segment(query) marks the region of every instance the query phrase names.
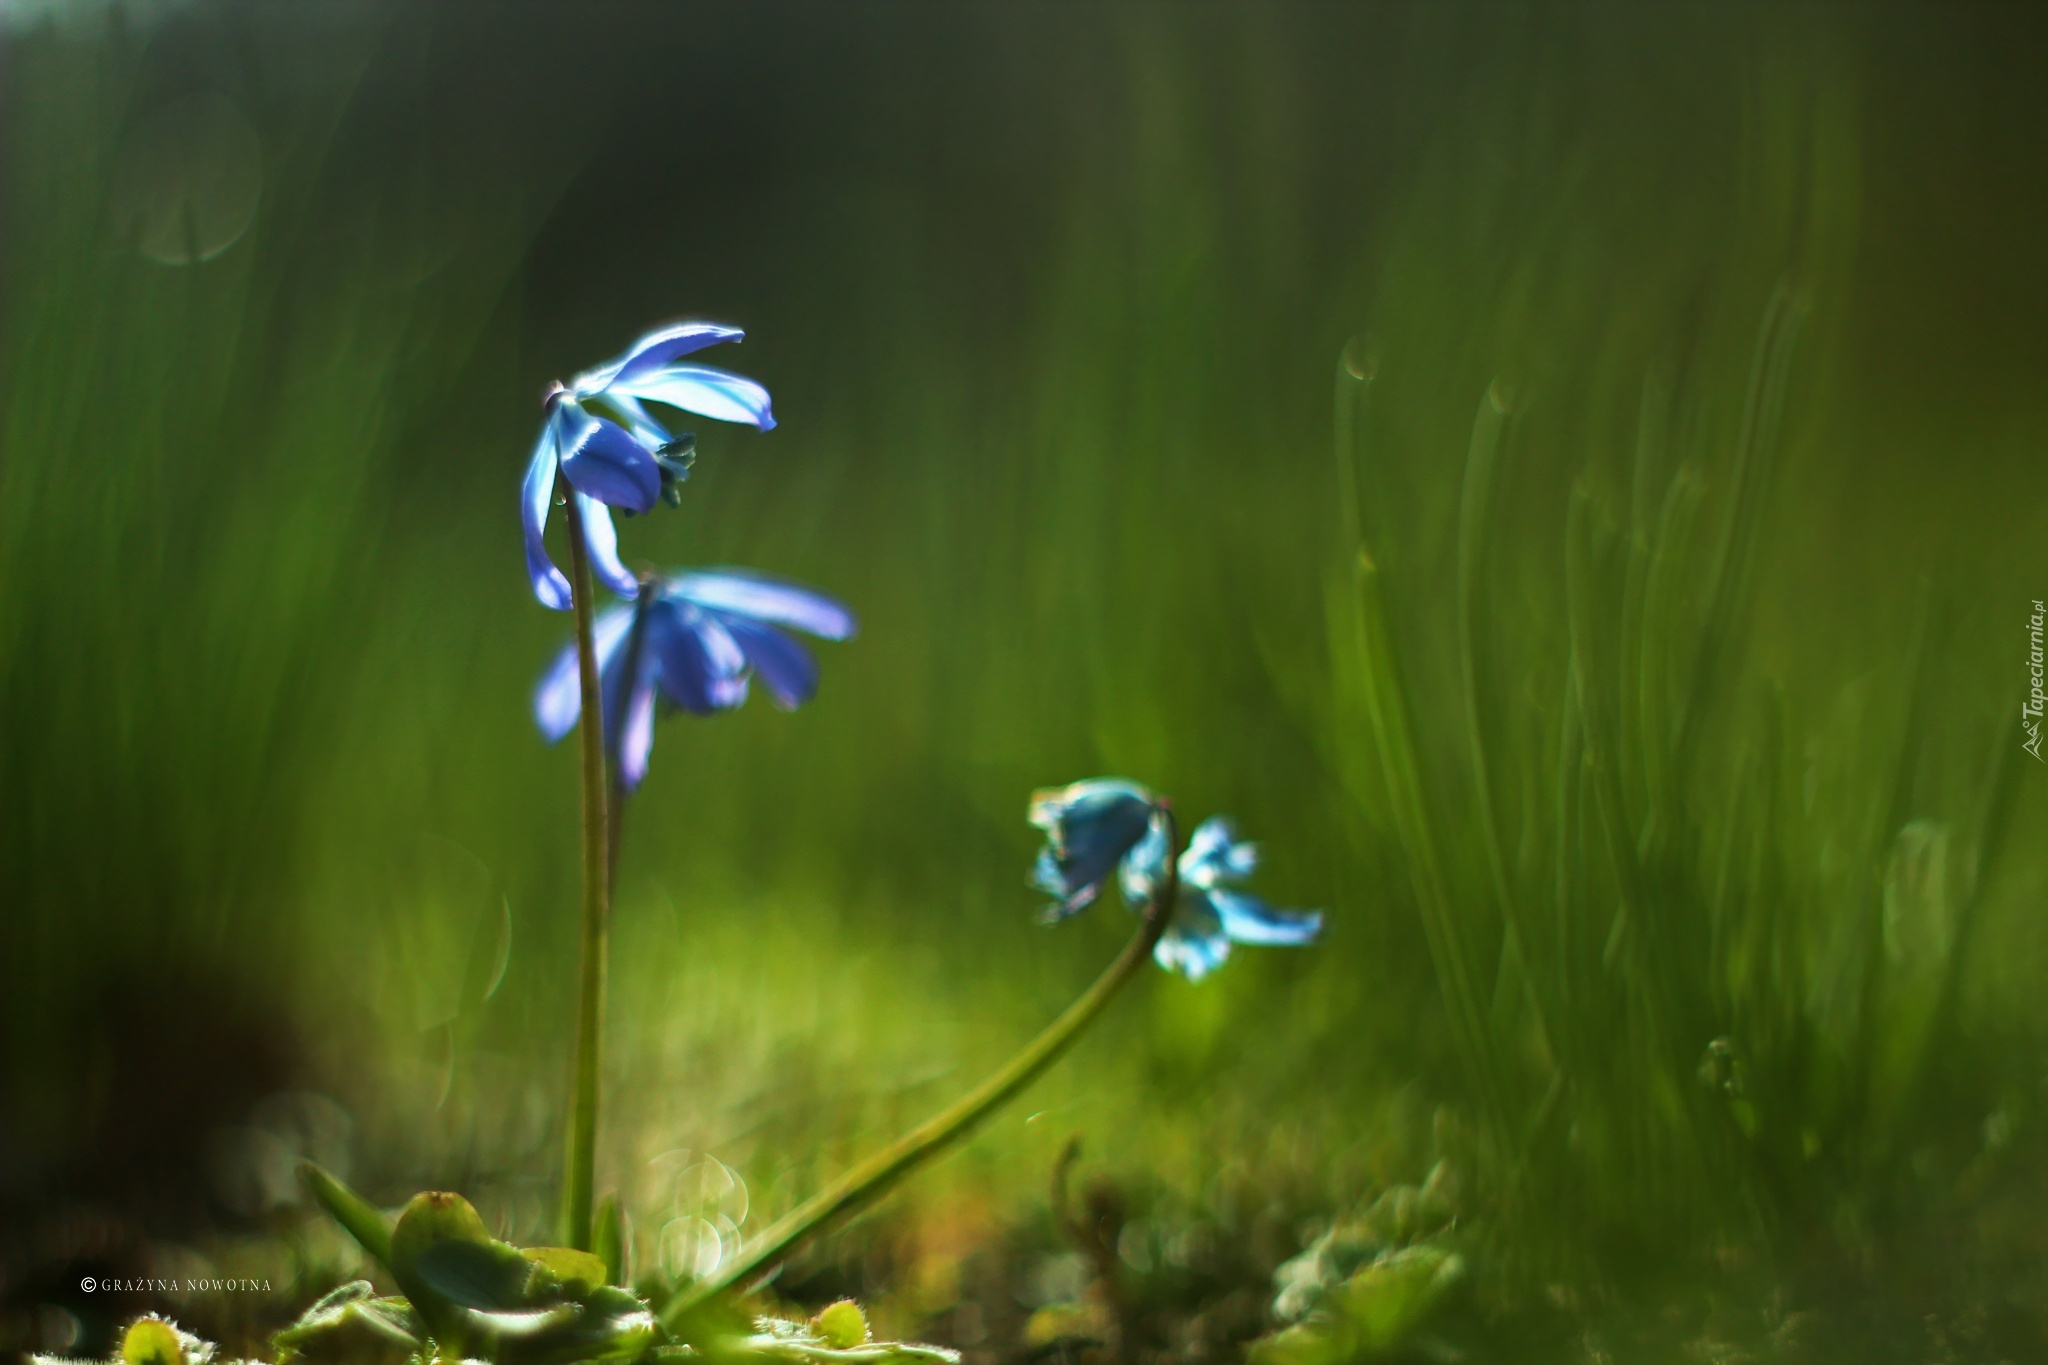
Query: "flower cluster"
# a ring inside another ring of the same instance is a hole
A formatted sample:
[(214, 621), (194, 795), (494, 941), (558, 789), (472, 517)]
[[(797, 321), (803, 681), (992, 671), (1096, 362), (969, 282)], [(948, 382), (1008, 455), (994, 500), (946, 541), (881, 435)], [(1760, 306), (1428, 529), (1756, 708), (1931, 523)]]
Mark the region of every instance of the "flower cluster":
[[(1216, 969), (1237, 943), (1303, 944), (1319, 934), (1321, 913), (1277, 910), (1243, 889), (1257, 855), (1220, 816), (1201, 824), (1182, 850), (1169, 804), (1137, 783), (1106, 777), (1036, 794), (1029, 819), (1048, 836), (1033, 879), (1053, 900), (1044, 918), (1061, 920), (1093, 904), (1112, 877), (1142, 925), (1091, 990), (983, 1084), (801, 1204), (720, 1268), (673, 1287), (658, 1312), (629, 1285), (630, 1236), (620, 1204), (596, 1189), (609, 921), (623, 801), (647, 774), (658, 707), (706, 715), (742, 706), (756, 677), (779, 706), (793, 710), (817, 692), (818, 664), (792, 632), (843, 641), (857, 629), (848, 607), (812, 590), (741, 568), (704, 569), (637, 578), (621, 564), (611, 509), (637, 514), (677, 497), (694, 455), (694, 437), (673, 433), (649, 406), (772, 428), (769, 394), (755, 382), (682, 359), (742, 334), (717, 324), (683, 323), (645, 335), (620, 357), (551, 390), (521, 498), (527, 566), (535, 595), (549, 608), (575, 608), (577, 638), (547, 668), (534, 695), (535, 720), (551, 743), (581, 728), (583, 885), (574, 1069), (566, 1113), (560, 1245), (522, 1247), (496, 1239), (461, 1195), (437, 1190), (416, 1195), (395, 1221), (310, 1162), (300, 1165), (309, 1192), (399, 1287), (400, 1297), (381, 1297), (362, 1279), (333, 1290), (274, 1338), (280, 1365), (348, 1351), (368, 1339), (378, 1351), (504, 1365), (694, 1359), (818, 1365), (958, 1365), (953, 1351), (873, 1340), (858, 1306), (842, 1301), (807, 1324), (763, 1319), (748, 1332), (730, 1297), (776, 1268), (804, 1241), (956, 1142), (1043, 1074), (1150, 955), (1163, 967), (1196, 979)], [(212, 1347), (149, 1318), (130, 1328), (114, 1365), (204, 1365)], [(544, 532), (558, 489), (565, 490), (578, 580), (573, 586), (549, 558)], [(626, 600), (598, 612), (588, 599), (594, 576)]]
[[(794, 708), (816, 693), (818, 667), (807, 650), (777, 627), (791, 627), (825, 639), (844, 640), (855, 632), (854, 618), (844, 605), (804, 588), (738, 568), (678, 573), (643, 584), (621, 564), (609, 508), (640, 514), (660, 500), (675, 503), (695, 453), (692, 434), (675, 435), (647, 406), (653, 404), (768, 430), (775, 426), (768, 392), (752, 380), (682, 359), (712, 345), (742, 340), (741, 330), (709, 323), (680, 323), (649, 333), (613, 361), (580, 374), (548, 394), (545, 420), (525, 478), (522, 506), (529, 576), (540, 602), (558, 610), (572, 606), (571, 586), (549, 556), (543, 537), (558, 478), (570, 487), (570, 515), (579, 518), (595, 575), (629, 603), (597, 612), (593, 626), (606, 754), (619, 783), (627, 792), (637, 788), (647, 771), (657, 701), (702, 716), (741, 705), (756, 674), (783, 708)], [(576, 645), (571, 641), (543, 675), (534, 700), (537, 725), (552, 743), (574, 728), (582, 709)]]
[[(1127, 904), (1135, 913), (1150, 914), (1165, 874), (1171, 838), (1167, 803), (1140, 785), (1124, 779), (1102, 777), (1036, 793), (1029, 808), (1029, 822), (1048, 836), (1034, 871), (1034, 885), (1055, 898), (1044, 914), (1049, 921), (1065, 918), (1091, 904), (1114, 873)], [(1307, 944), (1321, 932), (1321, 912), (1278, 910), (1240, 887), (1257, 868), (1257, 846), (1238, 839), (1229, 819), (1217, 815), (1201, 823), (1177, 858), (1175, 902), (1153, 953), (1159, 965), (1194, 980), (1207, 975), (1227, 959), (1233, 943), (1288, 946)]]
[[(597, 613), (592, 627), (605, 754), (621, 788), (634, 791), (647, 773), (657, 705), (704, 715), (742, 705), (757, 675), (778, 705), (791, 710), (815, 694), (818, 678), (814, 657), (786, 629), (830, 640), (850, 639), (857, 627), (847, 607), (811, 590), (738, 568), (682, 572), (640, 583), (620, 562), (610, 508), (641, 514), (660, 500), (675, 501), (694, 451), (693, 437), (672, 435), (649, 404), (769, 429), (774, 425), (768, 392), (753, 381), (683, 359), (709, 346), (742, 339), (740, 330), (708, 323), (682, 323), (647, 334), (616, 359), (554, 387), (526, 477), (523, 502), (528, 568), (537, 597), (550, 608), (569, 608), (572, 589), (548, 556), (543, 534), (558, 479), (569, 487), (570, 515), (579, 518), (595, 574), (627, 602)], [(1050, 923), (1077, 913), (1096, 901), (1113, 876), (1132, 911), (1151, 914), (1172, 855), (1173, 827), (1167, 802), (1134, 781), (1101, 777), (1034, 794), (1028, 819), (1048, 836), (1034, 869), (1033, 884), (1053, 898), (1041, 917)], [(1153, 950), (1159, 965), (1198, 980), (1225, 962), (1233, 944), (1300, 945), (1320, 934), (1321, 912), (1279, 910), (1242, 888), (1257, 866), (1257, 851), (1221, 816), (1204, 821), (1176, 856), (1173, 899)], [(541, 679), (534, 698), (536, 723), (551, 742), (576, 726), (583, 704), (576, 646), (565, 646)]]

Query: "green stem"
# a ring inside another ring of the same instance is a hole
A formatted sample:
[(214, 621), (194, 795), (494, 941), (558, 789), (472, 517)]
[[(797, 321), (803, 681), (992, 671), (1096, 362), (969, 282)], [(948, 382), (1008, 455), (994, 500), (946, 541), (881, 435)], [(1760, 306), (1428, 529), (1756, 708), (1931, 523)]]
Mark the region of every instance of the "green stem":
[(579, 734), (582, 799), (582, 904), (575, 1068), (562, 1193), (562, 1236), (567, 1246), (589, 1251), (592, 1241), (595, 1148), (598, 1117), (610, 894), (606, 767), (599, 682), (593, 635), (594, 585), (587, 543), (572, 491), (559, 479), (557, 489), (568, 505), (570, 562), (581, 702)]
[(1149, 957), (1170, 920), (1178, 889), (1179, 830), (1168, 813), (1166, 872), (1137, 933), (1093, 985), (1028, 1045), (966, 1096), (851, 1171), (772, 1225), (747, 1252), (711, 1278), (680, 1288), (663, 1307), (659, 1316), (663, 1326), (674, 1329), (705, 1303), (756, 1277), (784, 1259), (806, 1239), (830, 1223), (870, 1203), (910, 1172), (969, 1135), (978, 1125), (1049, 1070)]

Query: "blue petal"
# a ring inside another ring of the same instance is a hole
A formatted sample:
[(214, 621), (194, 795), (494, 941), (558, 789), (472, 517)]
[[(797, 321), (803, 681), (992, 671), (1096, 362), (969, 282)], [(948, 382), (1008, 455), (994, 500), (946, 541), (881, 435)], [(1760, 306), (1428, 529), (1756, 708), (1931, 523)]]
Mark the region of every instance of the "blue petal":
[(545, 542), (545, 528), (553, 498), (557, 464), (554, 424), (551, 418), (543, 427), (530, 461), (522, 486), (521, 510), (525, 539), (526, 563), (535, 595), (542, 605), (557, 610), (567, 610), (572, 606), (570, 585), (549, 557)]
[(581, 397), (593, 395), (621, 381), (645, 376), (684, 356), (716, 344), (743, 340), (743, 330), (704, 322), (683, 322), (645, 334), (614, 361), (578, 375), (571, 385)]
[(1302, 912), (1277, 910), (1256, 897), (1242, 892), (1217, 889), (1206, 893), (1228, 938), (1238, 943), (1278, 946), (1295, 946), (1314, 941), (1322, 925), (1322, 914), (1316, 911)]
[(618, 555), (616, 531), (608, 508), (600, 502), (578, 492), (574, 499), (584, 529), (586, 542), (595, 576), (620, 597), (631, 600), (638, 596), (639, 582), (623, 565)]
[(664, 593), (725, 613), (797, 628), (825, 639), (844, 640), (856, 633), (855, 618), (844, 605), (820, 593), (744, 570), (718, 569), (677, 575), (665, 582)]
[(704, 619), (699, 626), (699, 635), (714, 666), (709, 688), (711, 702), (719, 709), (737, 708), (746, 701), (749, 691), (750, 670), (745, 652), (731, 633), (724, 621), (710, 613), (704, 613)]
[(629, 792), (637, 789), (648, 770), (653, 734), (655, 688), (651, 682), (644, 681), (634, 690), (613, 760), (621, 786)]
[[(573, 639), (558, 655), (543, 675), (536, 690), (534, 701), (536, 722), (547, 740), (552, 743), (559, 740), (573, 728), (580, 714), (581, 700), (576, 648)], [(593, 622), (593, 642), (601, 675), (626, 637), (633, 609), (625, 606), (615, 606), (598, 613)]]
[(1158, 806), (1149, 791), (1123, 779), (1096, 779), (1034, 793), (1029, 811), (1030, 823), (1048, 833), (1047, 848), (1040, 861), (1035, 884), (1060, 900), (1058, 919), (1092, 903), (1120, 860), (1147, 836)]
[(738, 705), (745, 698), (745, 655), (719, 622), (687, 603), (666, 603), (651, 616), (644, 649), (651, 650), (662, 694), (677, 707), (702, 715)]
[[(1132, 910), (1142, 910), (1151, 904), (1164, 873), (1167, 847), (1166, 827), (1163, 821), (1154, 819), (1142, 839), (1132, 848), (1119, 867), (1119, 884), (1127, 904)], [(1186, 859), (1184, 855), (1180, 864), (1185, 876)]]
[(656, 449), (673, 439), (666, 425), (656, 419), (635, 399), (619, 392), (605, 395), (605, 400), (613, 406), (626, 421), (630, 434), (645, 448)]
[(1065, 872), (1058, 856), (1048, 845), (1040, 850), (1035, 861), (1031, 883), (1034, 888), (1054, 898), (1054, 902), (1042, 908), (1039, 917), (1040, 923), (1055, 923), (1082, 911), (1097, 898), (1101, 889), (1101, 882), (1070, 889)]
[(642, 400), (660, 402), (717, 420), (751, 424), (765, 432), (775, 426), (769, 393), (758, 383), (734, 374), (706, 366), (680, 365), (628, 381), (614, 381), (614, 390)]
[(1220, 936), (1213, 938), (1182, 938), (1169, 936), (1161, 938), (1154, 948), (1155, 962), (1161, 967), (1178, 972), (1191, 981), (1198, 981), (1220, 966), (1229, 957), (1230, 945), (1228, 940)]
[(1198, 891), (1182, 895), (1169, 926), (1154, 948), (1155, 961), (1161, 966), (1181, 973), (1191, 980), (1198, 980), (1222, 964), (1230, 954), (1230, 943), (1224, 932), (1221, 918), (1209, 899)]
[(537, 725), (548, 742), (556, 742), (570, 731), (580, 713), (580, 695), (576, 647), (573, 641), (560, 651), (542, 676), (534, 695), (534, 712)]
[(748, 662), (763, 680), (778, 705), (792, 711), (816, 694), (819, 672), (817, 663), (804, 647), (777, 629), (739, 616), (723, 616), (721, 623), (742, 651)]
[[(619, 761), (619, 744), (622, 724), (630, 694), (652, 675), (654, 665), (647, 655), (645, 636), (645, 608), (638, 604), (625, 610), (626, 625), (609, 649), (599, 648), (599, 686), (603, 701), (602, 721), (604, 746), (608, 759), (616, 766)], [(634, 654), (632, 634), (636, 618), (641, 620), (642, 639), (632, 676), (628, 676), (627, 659)]]
[(1180, 859), (1180, 876), (1186, 882), (1204, 889), (1244, 879), (1256, 871), (1257, 851), (1255, 844), (1238, 841), (1233, 824), (1227, 817), (1213, 816), (1196, 829)]
[(593, 416), (572, 402), (559, 403), (554, 418), (563, 474), (577, 490), (607, 504), (638, 513), (649, 511), (658, 496), (661, 484), (659, 468), (652, 454), (615, 422)]
[(653, 676), (661, 693), (672, 705), (701, 715), (711, 711), (705, 682), (711, 667), (694, 632), (684, 628), (677, 619), (677, 613), (667, 604), (658, 602), (649, 618), (642, 647), (652, 658), (654, 666)]
[(1048, 786), (1030, 794), (1030, 826), (1052, 834), (1068, 819), (1088, 819), (1098, 812), (1112, 808), (1141, 808), (1150, 812), (1154, 795), (1127, 778), (1088, 778), (1083, 782), (1070, 782), (1065, 786)]

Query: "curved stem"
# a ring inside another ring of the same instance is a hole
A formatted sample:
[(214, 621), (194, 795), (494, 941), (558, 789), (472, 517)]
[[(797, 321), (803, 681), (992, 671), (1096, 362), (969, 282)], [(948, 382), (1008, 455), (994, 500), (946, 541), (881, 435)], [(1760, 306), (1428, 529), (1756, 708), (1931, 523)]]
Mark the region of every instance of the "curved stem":
[(868, 1204), (915, 1169), (969, 1135), (983, 1121), (1024, 1090), (1056, 1062), (1132, 976), (1142, 968), (1170, 920), (1178, 889), (1179, 830), (1168, 812), (1166, 870), (1138, 932), (1090, 988), (1019, 1053), (960, 1100), (852, 1170), (772, 1225), (748, 1251), (713, 1277), (679, 1289), (661, 1309), (660, 1321), (672, 1329), (701, 1305), (758, 1276), (788, 1256), (802, 1242), (828, 1224)]
[(585, 533), (572, 490), (558, 478), (557, 491), (567, 501), (571, 578), (581, 701), (579, 739), (582, 797), (582, 895), (577, 1027), (572, 1098), (562, 1190), (562, 1234), (565, 1244), (580, 1250), (591, 1249), (595, 1148), (598, 1117), (610, 894), (606, 764), (603, 735), (603, 712), (593, 634), (594, 583)]

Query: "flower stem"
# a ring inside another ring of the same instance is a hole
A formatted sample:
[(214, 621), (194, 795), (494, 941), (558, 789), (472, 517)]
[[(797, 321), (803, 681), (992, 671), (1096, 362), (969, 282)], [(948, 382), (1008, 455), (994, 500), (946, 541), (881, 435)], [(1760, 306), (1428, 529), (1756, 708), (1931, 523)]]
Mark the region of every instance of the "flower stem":
[(562, 1236), (566, 1245), (581, 1250), (591, 1249), (595, 1151), (599, 1101), (610, 894), (606, 764), (599, 679), (594, 644), (594, 582), (582, 520), (565, 480), (556, 486), (569, 505), (568, 525), (572, 590), (581, 702), (579, 737), (582, 797), (582, 899), (576, 1049), (562, 1193)]
[(1028, 1087), (1056, 1062), (1148, 959), (1170, 919), (1178, 888), (1179, 831), (1168, 811), (1166, 872), (1136, 934), (1092, 986), (1028, 1045), (966, 1096), (849, 1172), (772, 1225), (747, 1252), (712, 1277), (680, 1288), (660, 1310), (662, 1325), (674, 1329), (705, 1303), (755, 1278), (789, 1256), (798, 1245), (830, 1223), (868, 1205), (906, 1175), (969, 1135), (979, 1124)]

